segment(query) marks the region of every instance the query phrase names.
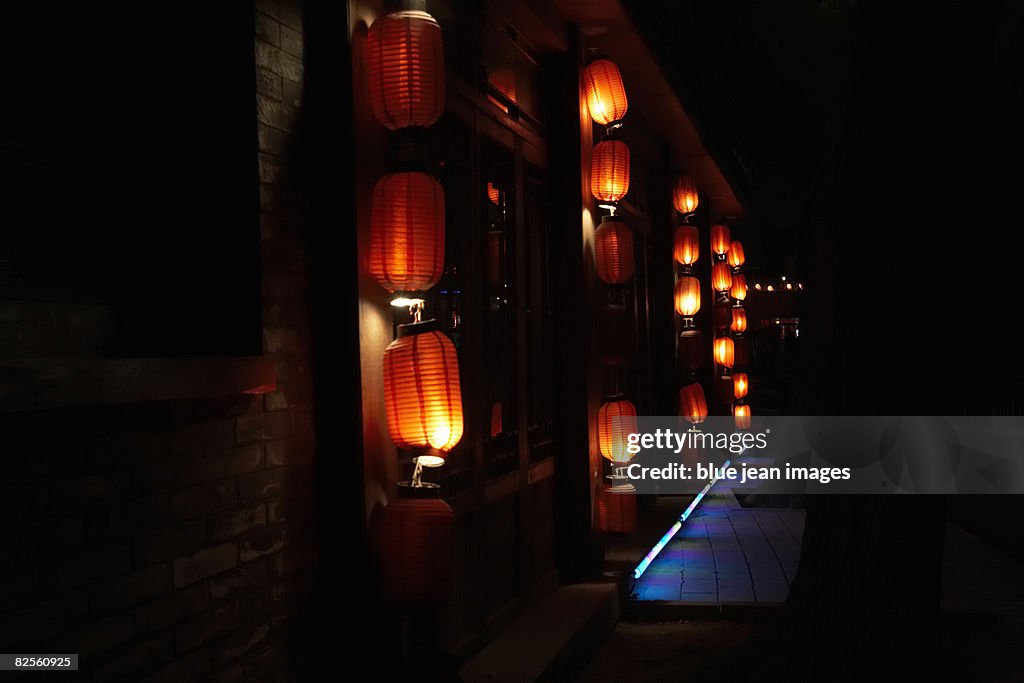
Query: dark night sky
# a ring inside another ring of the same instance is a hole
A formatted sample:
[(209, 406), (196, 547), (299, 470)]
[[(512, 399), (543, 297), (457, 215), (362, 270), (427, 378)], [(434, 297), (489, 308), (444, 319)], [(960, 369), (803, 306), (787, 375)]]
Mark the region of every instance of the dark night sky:
[(1014, 295), (1019, 289), (1021, 163), (1024, 146), (1024, 4), (1022, 0), (916, 3), (881, 0), (725, 0), (718, 2), (650, 0), (627, 5), (716, 153), (741, 168), (749, 184), (749, 217), (741, 228), (749, 262), (777, 272), (796, 265), (808, 288), (801, 305), (803, 363), (810, 385), (802, 395), (850, 414), (980, 414), (1003, 411), (1020, 389), (1022, 369), (1012, 358), (1018, 342), (1004, 334), (996, 322), (1019, 311)]
[[(916, 145), (919, 159), (926, 159), (954, 140), (941, 155), (966, 173), (978, 173), (977, 160), (960, 147), (987, 147), (1000, 167), (1008, 160), (997, 151), (1020, 146), (1019, 125), (1011, 122), (1021, 111), (1021, 47), (1024, 42), (1024, 2), (943, 2), (924, 5), (888, 0), (721, 0), (713, 3), (690, 0), (645, 0), (625, 2), (629, 11), (654, 48), (686, 106), (709, 137), (715, 152), (731, 161), (748, 184), (750, 215), (744, 237), (752, 263), (760, 263), (768, 272), (791, 268), (806, 260), (799, 237), (814, 219), (807, 205), (818, 190), (823, 160), (837, 139), (848, 140), (860, 133), (869, 138), (867, 146), (854, 150), (844, 141), (842, 156), (880, 155), (872, 161), (853, 159), (866, 168), (899, 160)], [(865, 214), (892, 209), (911, 215), (919, 212), (913, 197), (887, 197), (875, 207), (865, 206)], [(983, 193), (1000, 179), (984, 179)], [(930, 169), (911, 171), (922, 179)]]

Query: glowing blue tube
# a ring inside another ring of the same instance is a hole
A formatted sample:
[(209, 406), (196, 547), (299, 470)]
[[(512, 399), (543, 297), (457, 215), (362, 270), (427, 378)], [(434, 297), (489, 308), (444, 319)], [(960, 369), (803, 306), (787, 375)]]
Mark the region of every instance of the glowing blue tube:
[[(672, 539), (681, 528), (684, 523), (717, 481), (718, 476), (703, 488), (691, 502), (678, 519), (647, 554), (634, 570), (634, 579), (638, 579), (645, 571), (662, 550)], [(726, 459), (719, 472), (730, 466), (730, 461)]]

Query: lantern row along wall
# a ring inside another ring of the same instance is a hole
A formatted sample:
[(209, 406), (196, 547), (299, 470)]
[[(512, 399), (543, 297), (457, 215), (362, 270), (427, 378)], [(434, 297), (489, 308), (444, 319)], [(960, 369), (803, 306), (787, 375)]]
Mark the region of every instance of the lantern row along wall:
[[(591, 192), (600, 207), (609, 211), (602, 219), (595, 233), (595, 267), (598, 278), (606, 284), (605, 301), (600, 302), (597, 317), (598, 354), (600, 362), (610, 368), (615, 377), (614, 386), (605, 390), (606, 399), (597, 414), (600, 454), (614, 467), (626, 464), (632, 456), (627, 450), (627, 435), (637, 430), (637, 407), (622, 395), (618, 379), (624, 365), (631, 360), (633, 354), (634, 314), (625, 303), (628, 297), (621, 296), (621, 289), (634, 278), (635, 266), (632, 229), (616, 213), (620, 201), (628, 194), (630, 186), (630, 151), (625, 142), (609, 137), (592, 148), (590, 183)], [(617, 129), (628, 109), (628, 100), (618, 67), (607, 59), (596, 59), (588, 64), (583, 73), (583, 85), (589, 113), (596, 124), (608, 127), (607, 132)], [(606, 533), (628, 534), (636, 528), (636, 502), (634, 490), (627, 478), (613, 471), (599, 489), (597, 505), (599, 527)]]
[[(420, 322), (425, 292), (437, 284), (445, 268), (445, 199), (443, 187), (426, 169), (388, 173), (375, 184), (372, 200), (367, 270), (393, 297), (393, 305), (410, 306), (415, 322), (399, 326), (399, 334), (383, 354), (384, 398), (389, 435), (397, 447), (413, 450), (416, 470), (411, 481), (398, 484), (398, 496), (383, 508), (377, 507), (371, 519), (371, 540), (383, 598), (389, 605), (407, 610), (445, 603), (450, 593), (455, 521), (453, 510), (440, 498), (438, 485), (419, 482), (419, 468), (443, 466), (450, 450), (460, 441), (463, 433), (463, 413), (458, 357), (454, 344), (432, 321)], [(445, 66), (441, 28), (431, 15), (422, 11), (399, 11), (377, 18), (369, 28), (366, 45), (370, 105), (377, 121), (390, 131), (432, 126), (443, 115), (445, 103)]]
[(676, 279), (674, 297), (675, 312), (682, 318), (681, 330), (677, 339), (677, 362), (681, 383), (679, 394), (679, 414), (693, 424), (700, 424), (707, 418), (708, 410), (704, 389), (698, 380), (697, 372), (703, 367), (705, 354), (704, 336), (696, 326), (695, 319), (701, 308), (701, 285), (694, 268), (701, 254), (699, 229), (690, 222), (700, 203), (699, 193), (692, 177), (684, 172), (674, 182), (672, 199), (674, 208), (682, 217), (682, 223), (675, 228), (673, 239), (673, 259), (675, 263)]
[(737, 429), (749, 429), (751, 422), (751, 409), (747, 402), (749, 391), (749, 378), (745, 370), (751, 359), (752, 352), (749, 340), (746, 336), (747, 326), (747, 316), (744, 304), (747, 294), (747, 285), (746, 276), (743, 271), (746, 261), (745, 253), (742, 243), (737, 240), (731, 240), (726, 255), (727, 262), (733, 271), (729, 295), (733, 302), (731, 312), (728, 333), (733, 338), (734, 354), (731, 381), (731, 385), (727, 382), (724, 391), (728, 400), (731, 387), (732, 411)]
[(743, 269), (746, 259), (742, 242), (732, 239), (730, 228), (723, 224), (715, 224), (711, 232), (711, 248), (716, 260), (712, 269), (712, 286), (718, 297), (714, 316), (715, 334), (713, 353), (716, 366), (715, 386), (717, 400), (724, 406), (728, 406), (734, 417), (737, 429), (748, 429), (751, 422), (751, 411), (748, 403), (749, 385), (749, 376), (744, 370), (750, 361), (751, 351), (746, 334), (748, 322), (743, 303), (747, 295), (747, 283)]

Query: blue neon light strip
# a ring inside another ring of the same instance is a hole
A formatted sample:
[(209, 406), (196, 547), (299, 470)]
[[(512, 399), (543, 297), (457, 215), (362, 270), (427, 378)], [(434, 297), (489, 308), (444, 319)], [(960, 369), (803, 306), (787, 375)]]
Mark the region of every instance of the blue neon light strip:
[[(660, 552), (673, 538), (704, 497), (718, 480), (717, 476), (703, 488), (684, 511), (680, 517), (647, 554), (634, 570), (634, 579), (639, 579)], [(730, 460), (726, 460), (720, 469), (725, 470), (730, 464)]]

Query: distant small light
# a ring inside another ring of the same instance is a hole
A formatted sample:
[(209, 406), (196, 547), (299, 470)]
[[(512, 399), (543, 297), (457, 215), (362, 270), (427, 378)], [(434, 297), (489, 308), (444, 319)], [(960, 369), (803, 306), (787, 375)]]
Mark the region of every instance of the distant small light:
[(761, 284), (759, 283), (755, 283), (754, 288), (756, 290), (761, 290), (762, 288)]
[(798, 288), (803, 291), (804, 287), (802, 283), (798, 283)]
[(768, 285), (767, 287), (767, 291), (772, 292), (774, 291), (774, 289), (772, 285)]
[(781, 319), (777, 318), (774, 321), (776, 325), (781, 324)]
[(792, 290), (792, 283), (787, 283), (786, 285), (786, 289), (788, 290)]
[(425, 300), (421, 298), (397, 297), (390, 302), (392, 307), (407, 308), (417, 305), (421, 305), (425, 303)]
[(782, 281), (786, 281), (786, 276), (782, 276), (781, 279)]

